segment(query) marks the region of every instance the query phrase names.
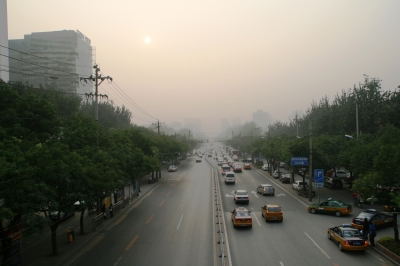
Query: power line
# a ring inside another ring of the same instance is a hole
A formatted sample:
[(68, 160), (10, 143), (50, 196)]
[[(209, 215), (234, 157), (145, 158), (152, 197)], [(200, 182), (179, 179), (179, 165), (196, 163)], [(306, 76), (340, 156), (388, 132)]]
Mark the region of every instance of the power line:
[(1, 45), (0, 46), (1, 47), (14, 51), (31, 56), (36, 57), (42, 59), (48, 60), (50, 61), (59, 63), (64, 64), (76, 66), (87, 67), (87, 68), (91, 68), (91, 66), (86, 66), (80, 65), (58, 61), (51, 59), (43, 57), (38, 56), (25, 52), (24, 52), (11, 48)]
[(30, 62), (25, 61), (20, 59), (15, 58), (1, 54), (0, 55), (2, 56), (10, 58), (14, 60), (20, 61), (25, 63), (30, 64), (44, 68), (49, 69), (51, 70), (60, 72), (72, 75), (76, 75), (83, 76), (83, 75), (76, 73), (72, 73), (64, 71), (57, 69), (55, 69), (48, 67), (40, 65)]

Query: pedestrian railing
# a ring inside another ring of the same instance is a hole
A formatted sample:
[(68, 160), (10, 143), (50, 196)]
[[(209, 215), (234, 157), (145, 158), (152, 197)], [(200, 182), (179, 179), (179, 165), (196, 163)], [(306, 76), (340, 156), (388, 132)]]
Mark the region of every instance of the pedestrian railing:
[(104, 219), (103, 213), (100, 213), (100, 214), (93, 218), (93, 231), (95, 231), (100, 227), (103, 225)]

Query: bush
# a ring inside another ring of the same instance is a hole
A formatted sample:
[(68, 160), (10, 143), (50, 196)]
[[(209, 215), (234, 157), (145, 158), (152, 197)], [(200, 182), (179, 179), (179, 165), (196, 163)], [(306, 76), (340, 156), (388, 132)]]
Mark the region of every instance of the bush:
[(383, 246), (392, 252), (399, 256), (400, 256), (400, 243), (393, 241), (395, 240), (391, 237), (389, 237), (385, 236), (387, 237), (382, 237), (378, 242)]

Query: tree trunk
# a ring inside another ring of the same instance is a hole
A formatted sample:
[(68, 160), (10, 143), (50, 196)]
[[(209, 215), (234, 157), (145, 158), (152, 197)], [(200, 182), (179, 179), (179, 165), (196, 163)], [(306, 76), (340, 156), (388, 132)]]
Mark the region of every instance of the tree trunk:
[(57, 240), (56, 236), (57, 230), (59, 223), (60, 222), (55, 222), (54, 224), (50, 226), (51, 231), (52, 247), (52, 255), (56, 255), (58, 254), (57, 245)]
[(394, 238), (395, 242), (397, 242), (398, 244), (399, 240), (399, 234), (397, 224), (397, 213), (393, 213), (393, 224), (394, 234)]
[(80, 222), (80, 234), (83, 235), (84, 233), (83, 219), (84, 219), (85, 208), (84, 207), (81, 211)]

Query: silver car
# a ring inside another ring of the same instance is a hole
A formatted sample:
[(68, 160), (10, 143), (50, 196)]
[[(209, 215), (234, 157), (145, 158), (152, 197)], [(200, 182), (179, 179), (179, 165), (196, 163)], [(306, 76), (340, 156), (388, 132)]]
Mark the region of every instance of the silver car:
[(242, 203), (249, 204), (249, 196), (247, 192), (248, 191), (242, 190), (236, 190), (234, 193), (234, 199), (235, 203)]
[(275, 192), (274, 187), (272, 185), (268, 184), (262, 184), (257, 187), (257, 193), (259, 193), (263, 195), (270, 195), (274, 196)]
[(235, 178), (235, 174), (232, 172), (227, 172), (225, 175), (224, 182), (225, 180), (225, 184), (230, 183), (231, 183), (235, 184), (236, 180)]

